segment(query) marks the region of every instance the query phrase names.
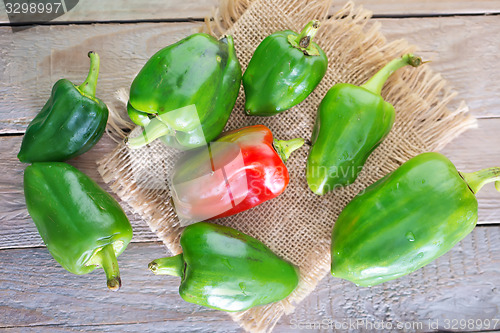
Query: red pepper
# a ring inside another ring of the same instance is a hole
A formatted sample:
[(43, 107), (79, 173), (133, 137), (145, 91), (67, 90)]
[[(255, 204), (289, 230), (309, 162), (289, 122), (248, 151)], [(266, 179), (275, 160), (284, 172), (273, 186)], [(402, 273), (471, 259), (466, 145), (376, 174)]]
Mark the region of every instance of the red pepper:
[(227, 132), (206, 147), (188, 152), (176, 163), (172, 176), (172, 197), (177, 214), (181, 220), (194, 222), (225, 217), (247, 210), (279, 195), (284, 191), (289, 182), (288, 170), (284, 164), (291, 153), (303, 145), (304, 140), (300, 138), (287, 141), (274, 140), (271, 131), (265, 125), (255, 125)]

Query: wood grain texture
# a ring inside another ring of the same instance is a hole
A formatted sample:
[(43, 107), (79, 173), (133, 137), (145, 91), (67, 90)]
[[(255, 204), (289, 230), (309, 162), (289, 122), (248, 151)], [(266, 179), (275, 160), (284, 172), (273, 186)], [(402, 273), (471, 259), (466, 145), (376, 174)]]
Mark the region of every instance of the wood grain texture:
[[(154, 276), (145, 268), (151, 259), (166, 255), (163, 246), (158, 243), (132, 244), (119, 258), (123, 287), (117, 294), (106, 290), (103, 272), (98, 271), (82, 276), (69, 274), (56, 264), (44, 248), (0, 250), (2, 266), (0, 273), (0, 328), (9, 327), (13, 329), (34, 328), (42, 332), (104, 331), (109, 332), (163, 332), (167, 331), (186, 332), (241, 332), (226, 314), (184, 302), (177, 293), (179, 278)], [(401, 323), (439, 321), (441, 330), (445, 328), (445, 319), (500, 319), (500, 291), (497, 287), (500, 283), (500, 228), (483, 228), (475, 230), (448, 253), (425, 267), (403, 278), (370, 288), (357, 287), (352, 283), (329, 276), (321, 281), (315, 292), (306, 298), (291, 315), (284, 317), (278, 324), (274, 332), (307, 331), (318, 331), (297, 326), (312, 323), (342, 322), (360, 319), (369, 322)], [(420, 330), (407, 329), (406, 332), (419, 331), (436, 331), (424, 328)], [(357, 331), (371, 331), (363, 326)], [(20, 264), (26, 269), (20, 270)]]
[[(26, 210), (22, 186), (22, 174), (25, 166), (17, 160), (16, 155), (21, 143), (22, 136), (0, 137), (0, 170), (4, 170), (0, 176), (0, 230), (0, 248), (13, 248), (39, 246), (43, 245), (42, 241)], [(453, 161), (459, 170), (469, 172), (492, 166), (500, 166), (500, 136), (497, 131), (500, 126), (500, 118), (479, 120), (479, 129), (469, 131), (451, 143), (443, 152), (447, 156)], [(70, 162), (103, 186), (106, 190), (110, 191), (108, 186), (102, 182), (100, 175), (97, 173), (95, 161), (103, 156), (114, 148), (116, 143), (106, 136), (90, 151)], [(479, 224), (500, 223), (500, 194), (490, 185), (482, 189), (478, 194), (479, 208)], [(128, 205), (122, 203), (131, 221), (134, 231), (133, 242), (156, 241), (157, 237), (149, 229), (145, 222), (130, 212)]]
[[(56, 22), (97, 22), (120, 21), (151, 20), (170, 20), (194, 18), (199, 19), (211, 15), (213, 8), (218, 5), (218, 0), (206, 0), (202, 1), (196, 0), (148, 0), (144, 1), (128, 0), (112, 1), (114, 0), (80, 0), (78, 4), (71, 10), (65, 14), (53, 20)], [(3, 1), (0, 4), (0, 23), (7, 23), (9, 22)]]
[(181, 39), (194, 32), (201, 25), (192, 23), (158, 24), (106, 24), (71, 26), (42, 26), (15, 33), (3, 26), (0, 30), (0, 69), (0, 133), (22, 132), (49, 97), (53, 85), (59, 78), (66, 78), (76, 84), (82, 83), (88, 73), (89, 63), (87, 53), (91, 50), (98, 52), (101, 59), (100, 73), (97, 86), (97, 97), (112, 107), (115, 100), (114, 93), (119, 88), (129, 87), (133, 79), (149, 57), (161, 48)]
[(394, 20), (396, 19), (381, 19), (382, 31), (388, 40), (405, 39), (411, 43), (418, 46), (418, 53), (426, 60), (432, 61), (429, 65), (437, 72), (441, 74), (458, 93), (460, 98), (466, 101), (472, 114), (479, 117), (500, 117), (499, 101), (500, 69), (495, 60), (500, 49), (498, 38), (493, 38), (490, 34), (500, 35), (500, 16), (484, 16), (479, 17), (429, 18), (423, 19), (413, 18)]
[[(110, 105), (115, 103), (114, 93), (117, 89), (129, 87), (134, 77), (151, 55), (161, 48), (186, 36), (200, 27), (199, 23), (170, 24), (141, 24), (58, 26), (42, 26), (13, 34), (8, 27), (0, 27), (0, 44), (4, 46), (0, 51), (0, 133), (22, 133), (48, 98), (52, 85), (63, 76), (77, 84), (84, 80), (88, 70), (87, 52), (92, 49), (101, 55), (101, 70), (96, 95)], [(462, 99), (469, 103), (472, 114), (481, 117), (500, 117), (496, 87), (500, 86), (500, 68), (495, 61), (498, 52), (497, 37), (500, 33), (500, 20), (496, 17), (479, 17), (458, 17), (411, 19), (384, 19), (382, 28), (389, 40), (405, 38), (419, 46), (424, 57), (433, 61), (430, 65), (454, 86)]]
[(224, 331), (236, 331), (237, 325), (231, 321), (227, 315), (184, 302), (177, 292), (179, 280), (156, 277), (146, 267), (152, 259), (168, 255), (161, 243), (149, 243), (141, 246), (133, 244), (118, 258), (123, 285), (121, 290), (115, 293), (107, 290), (103, 270), (97, 270), (87, 275), (79, 276), (68, 273), (54, 261), (45, 248), (6, 250), (0, 251), (0, 260), (2, 264), (2, 270), (0, 274), (0, 327), (34, 327), (38, 330), (44, 327), (49, 331), (59, 325), (71, 331), (80, 329), (89, 325), (119, 324), (113, 330), (120, 330), (121, 325), (144, 323), (160, 327), (165, 330), (171, 325), (180, 330), (190, 331), (190, 327), (197, 326), (203, 332), (211, 332), (218, 326)]
[[(119, 1), (105, 0), (80, 0), (77, 6), (67, 13), (53, 21), (60, 22), (89, 22), (147, 20), (170, 20), (192, 18), (203, 18), (212, 14), (212, 9), (218, 5), (220, 1), (214, 0), (199, 1), (195, 0), (149, 0), (145, 1), (123, 0)], [(500, 9), (500, 0), (451, 0), (441, 1), (425, 0), (421, 1), (411, 0), (359, 0), (355, 2), (374, 12), (375, 15), (392, 15), (397, 16), (420, 15), (459, 14), (499, 13)], [(9, 23), (3, 2), (0, 2), (0, 23)], [(330, 13), (334, 14), (346, 1), (334, 1)]]
[[(438, 1), (432, 0), (382, 0), (359, 0), (354, 3), (363, 5), (367, 9), (371, 10), (375, 15), (394, 16), (409, 16), (451, 14), (468, 14), (491, 13), (496, 13), (500, 12), (500, 0), (442, 0)], [(334, 0), (334, 5), (342, 3)]]

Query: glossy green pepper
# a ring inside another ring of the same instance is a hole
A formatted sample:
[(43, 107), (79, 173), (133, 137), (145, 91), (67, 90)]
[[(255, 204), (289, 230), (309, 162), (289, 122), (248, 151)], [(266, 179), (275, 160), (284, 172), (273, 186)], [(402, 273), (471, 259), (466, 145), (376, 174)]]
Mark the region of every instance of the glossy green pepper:
[(24, 192), (28, 211), (49, 251), (56, 261), (69, 272), (80, 275), (89, 273), (99, 266), (105, 270), (108, 288), (112, 290), (118, 290), (121, 285), (118, 265), (116, 257), (124, 251), (132, 237), (132, 229), (128, 219), (120, 206), (113, 197), (106, 192), (90, 178), (72, 166), (62, 162), (38, 162), (26, 167), (24, 175)]
[(241, 68), (235, 52), (232, 36), (225, 36), (219, 40), (207, 34), (196, 33), (159, 51), (149, 59), (134, 80), (130, 89), (130, 97), (127, 108), (131, 120), (138, 125), (146, 127), (140, 136), (128, 139), (128, 147), (138, 148), (162, 136), (165, 144), (176, 147), (192, 148), (204, 145), (217, 137), (223, 130), (236, 101), (241, 83)]
[(397, 169), (367, 188), (350, 202), (340, 214), (334, 226), (332, 234), (332, 261), (331, 272), (333, 276), (348, 280), (362, 286), (371, 286), (406, 275), (426, 265), (449, 250), (473, 230), (478, 218), (478, 205), (475, 195), (486, 183), (500, 180), (500, 168), (491, 168), (472, 173), (460, 173), (446, 157), (437, 153), (425, 153), (412, 158)]
[(79, 87), (64, 78), (54, 84), (50, 98), (29, 125), (24, 136), (18, 158), (22, 162), (28, 163), (37, 162), (64, 161), (82, 154), (90, 149), (97, 143), (104, 133), (108, 117), (108, 108), (101, 100), (95, 97), (100, 62), (97, 53), (91, 51), (88, 55), (90, 59), (90, 70), (87, 78)]
[(271, 116), (287, 110), (303, 101), (317, 86), (325, 75), (328, 64), (327, 56), (319, 46), (312, 41), (320, 25), (320, 21), (314, 20), (306, 25), (300, 34), (288, 30), (276, 32), (265, 38), (255, 51), (243, 76), (243, 83), (246, 99), (245, 110), (248, 115), (263, 116)]
[(267, 304), (281, 300), (288, 296), (297, 286), (299, 279), (299, 272), (298, 268), (280, 258), (261, 242), (232, 228), (204, 222), (200, 222), (186, 227), (181, 236), (180, 243), (184, 252), (172, 257), (157, 259), (149, 264), (149, 268), (156, 274), (163, 274), (182, 277), (179, 292), (181, 296), (185, 301), (224, 311), (242, 311), (255, 306)]
[(312, 136), (312, 145), (307, 162), (307, 181), (310, 189), (318, 195), (322, 195), (333, 190), (337, 187), (345, 186), (354, 182), (369, 156), (373, 151), (388, 135), (393, 125), (395, 116), (394, 106), (383, 100), (380, 94), (385, 81), (398, 69), (407, 65), (417, 67), (422, 63), (421, 59), (411, 54), (407, 54), (401, 58), (395, 59), (389, 63), (364, 84), (359, 86), (343, 83), (336, 84), (329, 90), (320, 104)]

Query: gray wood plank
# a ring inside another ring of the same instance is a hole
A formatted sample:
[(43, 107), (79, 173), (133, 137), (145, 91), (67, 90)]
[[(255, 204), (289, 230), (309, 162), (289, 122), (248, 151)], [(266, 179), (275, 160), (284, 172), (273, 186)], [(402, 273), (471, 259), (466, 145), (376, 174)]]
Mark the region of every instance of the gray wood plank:
[[(226, 314), (184, 302), (177, 294), (179, 279), (171, 277), (159, 277), (149, 273), (146, 268), (150, 259), (165, 255), (163, 247), (157, 243), (131, 244), (119, 259), (123, 282), (123, 288), (116, 294), (105, 290), (103, 272), (96, 272), (82, 276), (71, 275), (58, 266), (44, 248), (0, 250), (2, 268), (0, 275), (0, 328), (9, 327), (18, 331), (30, 327), (42, 332), (59, 330), (63, 332), (81, 331), (130, 332), (144, 331), (229, 332), (240, 331)], [(316, 290), (299, 305), (294, 313), (282, 318), (276, 327), (275, 332), (306, 331), (318, 331), (309, 325), (340, 325), (358, 320), (362, 321), (358, 330), (362, 332), (372, 331), (366, 325), (384, 322), (394, 325), (420, 322), (424, 325), (437, 321), (440, 329), (446, 329), (446, 320), (460, 319), (489, 320), (500, 319), (500, 291), (497, 287), (500, 283), (500, 227), (484, 227), (476, 229), (448, 253), (425, 267), (405, 277), (370, 288), (357, 287), (352, 283), (329, 276), (321, 281)], [(406, 332), (421, 331), (436, 331), (424, 326), (423, 329), (405, 329)], [(482, 328), (477, 326), (467, 331), (477, 331)]]
[[(166, 1), (162, 0), (149, 0), (145, 1), (123, 0), (118, 1), (106, 0), (80, 0), (74, 8), (65, 14), (53, 20), (56, 22), (96, 22), (119, 21), (142, 20), (169, 20), (193, 18), (203, 18), (211, 14), (214, 7), (218, 5), (218, 0), (170, 0)], [(5, 6), (2, 0), (0, 3), (0, 23), (5, 24), (9, 22)]]
[[(199, 23), (163, 24), (106, 24), (71, 26), (42, 26), (13, 34), (8, 27), (0, 27), (0, 44), (5, 46), (0, 51), (0, 133), (22, 133), (30, 121), (41, 108), (48, 98), (52, 85), (60, 78), (65, 77), (77, 84), (85, 79), (88, 69), (87, 52), (92, 49), (101, 55), (101, 71), (96, 95), (112, 106), (115, 91), (120, 88), (128, 88), (134, 77), (149, 57), (159, 49), (191, 33), (200, 27)], [(410, 19), (384, 19), (382, 28), (388, 39), (406, 38), (418, 45), (425, 58), (433, 61), (430, 65), (443, 75), (460, 94), (460, 98), (468, 102), (474, 115), (481, 117), (500, 117), (496, 87), (500, 86), (500, 68), (493, 59), (497, 56), (496, 36), (500, 35), (500, 20), (495, 16), (457, 17)]]
[(109, 105), (113, 105), (115, 91), (120, 88), (129, 87), (133, 79), (149, 57), (161, 48), (181, 39), (197, 30), (201, 25), (200, 23), (150, 24), (106, 24), (71, 26), (42, 26), (12, 34), (8, 27), (0, 27), (0, 64), (0, 133), (24, 132), (25, 128), (49, 97), (53, 85), (59, 78), (66, 78), (76, 84), (82, 83), (88, 73), (89, 63), (87, 52), (94, 49), (101, 57), (100, 73), (97, 88), (97, 97), (102, 99)]
[(500, 69), (491, 61), (500, 50), (497, 40), (488, 36), (494, 30), (496, 35), (500, 34), (500, 20), (498, 16), (485, 17), (451, 18), (430, 18), (422, 19), (416, 18), (398, 19), (381, 19), (382, 31), (389, 40), (406, 39), (411, 43), (418, 46), (418, 53), (426, 60), (431, 61), (430, 65), (448, 81), (451, 87), (459, 93), (459, 98), (466, 101), (472, 114), (481, 117), (500, 117), (499, 105), (500, 101), (500, 95), (497, 88), (500, 83)]
[[(372, 11), (375, 15), (394, 16), (405, 16), (410, 15), (414, 16), (425, 15), (456, 14), (469, 14), (492, 13), (498, 13), (500, 10), (500, 1), (496, 0), (442, 0), (438, 1), (430, 0), (403, 0), (399, 1), (361, 0), (354, 3), (359, 4)], [(334, 4), (338, 3), (343, 4), (334, 0)]]
[[(107, 0), (81, 0), (76, 7), (67, 13), (55, 19), (56, 22), (90, 22), (144, 20), (160, 20), (194, 18), (203, 18), (212, 14), (213, 8), (219, 5), (219, 1), (215, 0), (202, 1), (196, 0), (171, 0), (167, 1), (157, 0), (138, 1), (128, 0), (115, 1)], [(500, 0), (448, 0), (444, 1), (420, 0), (402, 0), (398, 1), (384, 0), (358, 0), (357, 3), (374, 12), (375, 15), (391, 15), (396, 16), (419, 15), (462, 14), (495, 13), (500, 12)], [(9, 23), (3, 2), (0, 2), (0, 23)], [(334, 1), (330, 13), (333, 13), (345, 3), (345, 1)]]
[[(9, 248), (39, 246), (43, 244), (26, 210), (22, 186), (22, 174), (25, 166), (17, 160), (16, 155), (21, 143), (22, 136), (14, 137), (0, 137), (0, 144), (3, 148), (0, 152), (0, 170), (4, 170), (0, 177), (0, 237), (0, 248)], [(483, 168), (495, 166), (500, 166), (500, 136), (497, 131), (500, 126), (500, 118), (479, 119), (479, 129), (469, 131), (454, 141), (445, 148), (443, 153), (455, 163), (458, 169), (467, 172), (476, 171)], [(115, 147), (116, 143), (106, 136), (90, 151), (70, 162), (85, 172), (109, 191), (109, 187), (102, 183), (101, 176), (97, 173), (95, 161), (101, 158)], [(491, 184), (482, 189), (478, 194), (479, 208), (479, 224), (485, 224), (500, 223), (500, 195)], [(131, 221), (134, 231), (134, 242), (154, 241), (158, 238), (149, 229), (145, 222), (130, 212), (128, 205), (122, 203)]]
[(189, 331), (190, 326), (206, 333), (219, 327), (233, 331), (238, 327), (226, 314), (184, 302), (178, 294), (179, 279), (168, 279), (154, 276), (147, 268), (149, 261), (169, 254), (161, 243), (148, 243), (143, 245), (133, 244), (118, 258), (123, 285), (120, 291), (115, 293), (107, 290), (103, 270), (95, 271), (87, 275), (79, 276), (68, 273), (54, 261), (45, 248), (6, 250), (0, 251), (0, 261), (2, 265), (0, 276), (0, 327), (29, 327), (39, 329), (45, 327), (48, 331), (59, 325), (72, 330), (71, 326), (81, 326), (73, 330), (85, 329), (86, 325), (124, 324), (147, 323), (160, 326), (165, 330), (169, 327), (184, 327)]

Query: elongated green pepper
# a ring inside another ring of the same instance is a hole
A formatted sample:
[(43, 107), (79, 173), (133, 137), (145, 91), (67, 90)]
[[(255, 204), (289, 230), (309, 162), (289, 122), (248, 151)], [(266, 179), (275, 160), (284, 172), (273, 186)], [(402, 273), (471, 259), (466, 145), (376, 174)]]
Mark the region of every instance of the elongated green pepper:
[(204, 222), (200, 222), (186, 227), (181, 236), (180, 242), (184, 253), (172, 257), (157, 259), (149, 264), (149, 268), (156, 274), (163, 274), (181, 277), (180, 294), (185, 301), (224, 311), (242, 311), (258, 305), (262, 305), (278, 301), (285, 298), (296, 288), (299, 278), (298, 268), (281, 259), (262, 243), (251, 237), (231, 228)]
[(395, 115), (394, 107), (383, 99), (380, 94), (385, 81), (398, 69), (407, 65), (417, 67), (422, 63), (421, 59), (411, 54), (407, 54), (401, 58), (393, 60), (383, 68), (364, 84), (359, 86), (343, 83), (336, 84), (329, 90), (320, 104), (312, 136), (312, 144), (307, 163), (307, 181), (310, 189), (318, 195), (322, 195), (339, 187), (348, 185), (354, 182), (369, 156), (373, 151), (386, 137), (393, 126)]
[(446, 157), (437, 153), (424, 153), (409, 160), (396, 170), (382, 178), (352, 200), (339, 215), (332, 232), (332, 261), (331, 272), (333, 276), (348, 280), (362, 286), (371, 286), (406, 275), (424, 266), (445, 253), (472, 231), (478, 219), (478, 204), (475, 196), (484, 184), (495, 181), (498, 187), (500, 178), (500, 168), (492, 168), (470, 173), (460, 173)]
[(319, 46), (312, 41), (320, 25), (320, 21), (314, 20), (306, 25), (300, 34), (288, 30), (275, 32), (264, 39), (256, 49), (243, 76), (243, 83), (246, 99), (245, 110), (248, 115), (265, 116), (271, 116), (287, 110), (303, 101), (318, 85), (326, 73), (328, 62), (327, 56)]
[(131, 120), (138, 125), (146, 127), (140, 136), (128, 139), (127, 143), (130, 148), (138, 148), (162, 137), (165, 144), (178, 148), (192, 148), (204, 145), (217, 137), (223, 130), (236, 101), (241, 82), (241, 68), (235, 52), (232, 36), (225, 36), (219, 40), (207, 34), (196, 33), (159, 51), (149, 59), (134, 80), (130, 89), (130, 97), (127, 108)]
[(105, 270), (108, 288), (112, 290), (117, 290), (122, 286), (116, 257), (124, 251), (132, 237), (132, 228), (125, 214), (116, 200), (86, 175), (70, 165), (60, 162), (41, 162), (32, 164), (25, 169), (24, 178), (24, 190), (28, 211), (49, 251), (56, 261), (69, 272), (80, 275), (89, 273), (99, 266)]
[(82, 154), (90, 149), (97, 143), (104, 133), (108, 117), (108, 108), (102, 101), (95, 96), (100, 63), (98, 54), (92, 51), (88, 54), (91, 63), (88, 77), (79, 87), (64, 78), (54, 84), (50, 98), (29, 125), (24, 136), (18, 157), (21, 162), (29, 163), (36, 162), (64, 161)]

